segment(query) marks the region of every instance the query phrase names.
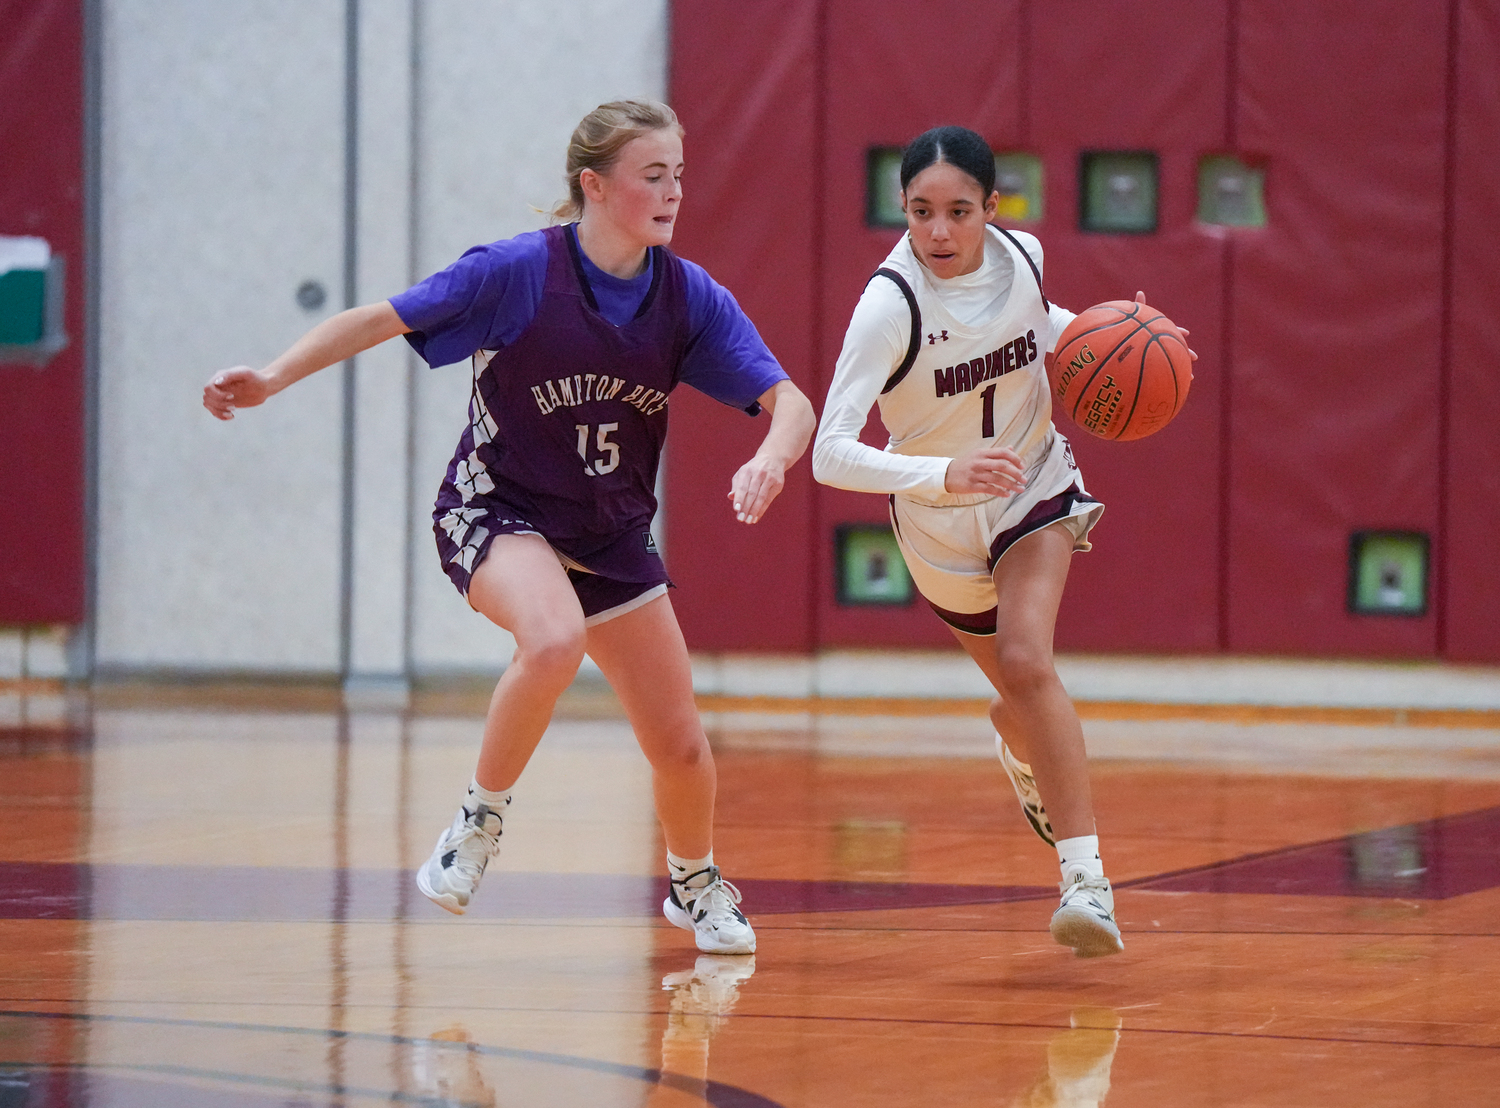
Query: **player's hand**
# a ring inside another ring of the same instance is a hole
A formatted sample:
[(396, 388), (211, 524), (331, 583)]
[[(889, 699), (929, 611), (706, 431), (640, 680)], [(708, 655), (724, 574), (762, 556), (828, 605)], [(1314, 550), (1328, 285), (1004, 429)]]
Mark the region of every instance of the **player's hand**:
[[(1146, 303), (1144, 291), (1138, 291), (1135, 297), (1136, 303), (1144, 305)], [(1187, 328), (1177, 327), (1182, 336), (1186, 339), (1190, 333)], [(1192, 361), (1198, 360), (1198, 354), (1189, 347), (1189, 351)]]
[(954, 459), (949, 464), (945, 478), (945, 488), (948, 493), (962, 494), (981, 493), (997, 496), (1010, 496), (1025, 488), (1021, 460), (1015, 451), (1007, 447), (984, 445)]
[(758, 455), (741, 467), (734, 477), (728, 495), (737, 519), (748, 524), (756, 523), (783, 489), (785, 481), (784, 467), (773, 458), (762, 457)]
[(232, 420), (236, 408), (252, 407), (262, 404), (271, 394), (268, 381), (263, 375), (250, 367), (240, 366), (217, 373), (204, 388), (203, 405), (215, 417), (222, 420)]

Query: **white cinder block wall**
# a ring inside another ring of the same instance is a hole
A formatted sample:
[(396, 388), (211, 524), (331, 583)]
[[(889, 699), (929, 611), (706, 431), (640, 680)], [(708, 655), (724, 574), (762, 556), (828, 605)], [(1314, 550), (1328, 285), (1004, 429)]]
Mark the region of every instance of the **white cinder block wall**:
[[(343, 307), (351, 283), (355, 303), (386, 297), (452, 260), (469, 246), (545, 225), (537, 211), (560, 198), (565, 141), (580, 116), (604, 99), (665, 93), (666, 0), (521, 0), (467, 5), (411, 0), (104, 0), (102, 18), (101, 276), (96, 667), (99, 671), (346, 672), (355, 680), (500, 667), (514, 644), (465, 605), (436, 564), (429, 506), (464, 421), (470, 383), (466, 365), (428, 371), (395, 342), (359, 358), (351, 386), (337, 366), (223, 425), (199, 405), (201, 387), (214, 370), (241, 363), (262, 366), (312, 324)], [(346, 39), (353, 14), (355, 94), (349, 111)], [(311, 281), (326, 293), (321, 307), (299, 305), (296, 290)], [(352, 140), (354, 220), (346, 219), (346, 153)], [(344, 554), (346, 495), (353, 542)]]

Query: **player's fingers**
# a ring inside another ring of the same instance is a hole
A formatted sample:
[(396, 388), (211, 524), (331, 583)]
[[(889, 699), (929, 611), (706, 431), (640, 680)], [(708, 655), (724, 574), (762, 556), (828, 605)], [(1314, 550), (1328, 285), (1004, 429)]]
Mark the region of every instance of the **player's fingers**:
[(745, 504), (751, 499), (758, 474), (755, 465), (751, 463), (745, 463), (736, 473), (731, 486), (731, 499), (734, 510), (738, 513), (743, 512)]
[(748, 524), (755, 524), (765, 515), (775, 497), (775, 494), (770, 494), (764, 498), (758, 509), (754, 514), (748, 515), (745, 521)]
[(757, 479), (745, 504), (742, 520), (747, 523), (754, 523), (760, 518), (776, 493), (776, 483), (769, 473), (762, 472), (757, 475)]
[(1135, 298), (1136, 302), (1143, 305), (1146, 303), (1144, 291), (1137, 291)]
[(737, 472), (732, 483), (731, 502), (737, 519), (743, 521), (748, 506), (753, 500), (756, 475), (752, 466), (747, 464)]
[(747, 506), (745, 522), (753, 524), (761, 518), (784, 486), (784, 480), (773, 474), (767, 473), (762, 475), (762, 479), (751, 502)]

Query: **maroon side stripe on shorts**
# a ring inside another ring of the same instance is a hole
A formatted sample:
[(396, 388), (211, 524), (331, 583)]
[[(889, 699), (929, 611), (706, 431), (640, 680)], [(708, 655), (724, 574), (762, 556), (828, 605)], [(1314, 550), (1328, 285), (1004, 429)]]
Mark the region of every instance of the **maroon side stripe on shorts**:
[(1007, 550), (1023, 537), (1074, 514), (1074, 507), (1079, 504), (1096, 504), (1100, 502), (1084, 493), (1075, 486), (1059, 495), (1040, 502), (1034, 507), (1020, 523), (999, 533), (991, 543), (988, 562), (991, 573)]

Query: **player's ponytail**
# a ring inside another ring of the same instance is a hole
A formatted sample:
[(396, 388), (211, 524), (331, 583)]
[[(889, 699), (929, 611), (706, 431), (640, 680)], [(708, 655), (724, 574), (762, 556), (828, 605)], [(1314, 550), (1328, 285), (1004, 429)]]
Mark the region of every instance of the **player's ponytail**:
[(996, 175), (993, 152), (982, 136), (967, 128), (949, 125), (931, 129), (916, 137), (904, 150), (900, 171), (900, 181), (903, 192), (917, 175), (935, 163), (951, 164), (972, 177), (980, 186), (982, 198), (987, 200), (995, 188)]
[(566, 164), (569, 198), (555, 206), (551, 215), (558, 221), (576, 220), (583, 215), (584, 195), (580, 180), (581, 171), (587, 168), (603, 175), (609, 172), (624, 146), (634, 139), (657, 130), (674, 129), (680, 137), (684, 132), (674, 111), (663, 103), (647, 100), (626, 100), (602, 104), (585, 116), (574, 131), (568, 147)]

